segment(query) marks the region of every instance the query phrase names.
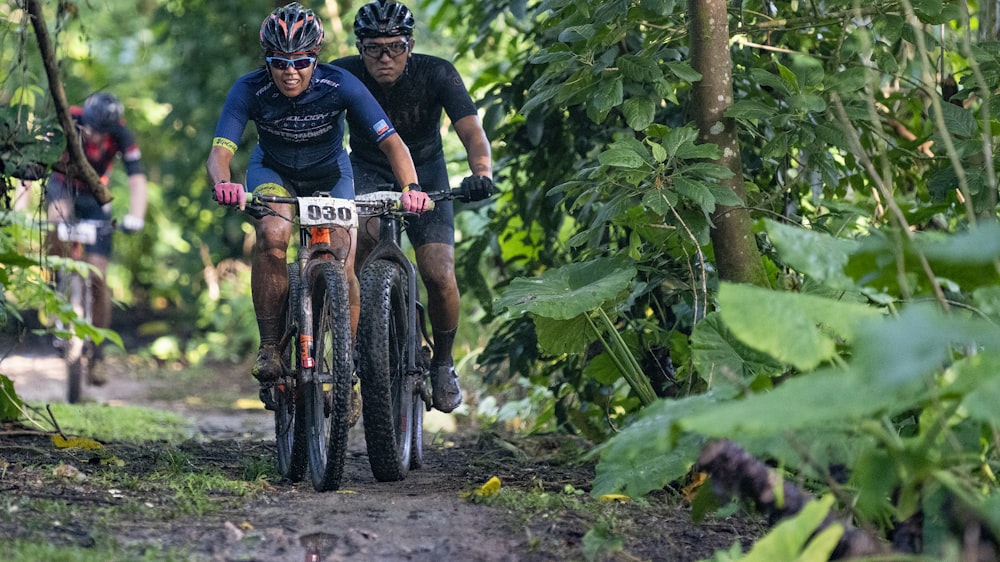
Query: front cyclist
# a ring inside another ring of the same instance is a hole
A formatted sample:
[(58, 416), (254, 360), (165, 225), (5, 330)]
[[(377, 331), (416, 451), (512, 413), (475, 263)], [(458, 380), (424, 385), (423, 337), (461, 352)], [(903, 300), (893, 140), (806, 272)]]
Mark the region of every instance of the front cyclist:
[[(335, 66), (317, 63), (324, 36), (322, 22), (313, 12), (295, 1), (268, 14), (259, 31), (265, 66), (240, 77), (228, 93), (216, 130), (206, 169), (214, 186), (214, 198), (223, 205), (245, 208), (247, 196), (244, 186), (232, 180), (230, 164), (248, 121), (255, 121), (259, 141), (252, 151), (246, 175), (246, 185), (250, 190), (278, 194), (311, 195), (316, 192), (328, 192), (335, 197), (353, 199), (355, 195), (351, 165), (343, 144), (345, 110), (359, 125), (351, 135), (385, 155), (398, 184), (415, 187), (403, 196), (403, 206), (412, 213), (426, 210), (429, 198), (417, 187), (417, 175), (408, 149), (370, 93), (355, 77)], [(255, 220), (256, 240), (252, 258), (251, 287), (261, 346), (252, 373), (264, 386), (281, 375), (281, 362), (276, 348), (283, 333), (288, 286), (286, 254), (293, 227), (290, 222), (280, 217), (268, 216)], [(349, 282), (352, 331), (356, 330), (360, 305), (360, 290), (354, 271), (356, 232), (352, 231), (345, 268)], [(285, 218), (293, 215), (288, 205), (271, 204), (272, 208)]]

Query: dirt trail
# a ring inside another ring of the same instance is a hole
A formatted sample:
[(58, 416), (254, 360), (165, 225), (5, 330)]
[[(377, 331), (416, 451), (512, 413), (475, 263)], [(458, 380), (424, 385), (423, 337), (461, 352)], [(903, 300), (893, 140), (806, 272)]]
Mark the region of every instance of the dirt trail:
[[(760, 530), (755, 522), (735, 519), (694, 526), (687, 511), (654, 494), (646, 505), (599, 506), (586, 509), (546, 507), (535, 512), (511, 511), (471, 503), (458, 493), (475, 489), (492, 476), (499, 476), (505, 488), (544, 493), (555, 497), (577, 489), (585, 500), (593, 475), (592, 466), (552, 463), (542, 450), (559, 446), (558, 440), (515, 444), (492, 435), (428, 434), (425, 466), (398, 483), (378, 483), (372, 478), (361, 434), (353, 435), (341, 491), (317, 494), (308, 483), (278, 483), (248, 501), (221, 495), (213, 500), (226, 507), (207, 516), (153, 517), (141, 512), (133, 522), (102, 517), (102, 508), (133, 502), (175, 510), (168, 498), (146, 492), (109, 490), (80, 481), (52, 486), (51, 465), (74, 460), (54, 459), (45, 435), (6, 435), (0, 425), (0, 447), (6, 475), (0, 478), (0, 494), (9, 499), (62, 498), (78, 516), (71, 525), (56, 523), (42, 533), (46, 541), (59, 545), (91, 546), (105, 533), (111, 533), (119, 544), (154, 553), (166, 548), (187, 548), (192, 560), (365, 561), (490, 561), (583, 560), (585, 534), (603, 520), (621, 540), (621, 547), (596, 559), (696, 561), (739, 540), (747, 544)], [(86, 388), (86, 398), (111, 406), (128, 404), (182, 412), (208, 440), (194, 440), (184, 446), (194, 465), (238, 474), (250, 457), (274, 458), (271, 415), (254, 404), (254, 386), (243, 365), (219, 372), (219, 386), (229, 385), (233, 400), (232, 407), (208, 407), (187, 396), (163, 399), (164, 378), (136, 375), (123, 357), (111, 358), (113, 385)], [(18, 347), (0, 360), (0, 372), (12, 378), (19, 396), (33, 403), (64, 401), (64, 367), (53, 349)], [(158, 459), (155, 448), (108, 444), (108, 449), (138, 478), (147, 478)], [(19, 518), (0, 513), (0, 540), (26, 536)], [(75, 460), (83, 475), (103, 469), (83, 455)], [(2, 346), (0, 356), (11, 347)]]

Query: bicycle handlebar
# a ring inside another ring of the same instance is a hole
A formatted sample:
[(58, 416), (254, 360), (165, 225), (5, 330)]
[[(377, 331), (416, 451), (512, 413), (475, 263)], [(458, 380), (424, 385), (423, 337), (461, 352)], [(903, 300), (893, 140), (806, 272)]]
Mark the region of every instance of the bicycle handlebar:
[[(394, 212), (401, 212), (399, 200), (403, 193), (391, 189), (391, 183), (379, 187), (387, 188), (366, 194), (357, 195), (354, 200), (359, 213), (368, 216), (374, 216)], [(263, 195), (249, 192), (247, 206), (245, 212), (258, 219), (268, 215), (278, 215), (271, 208), (261, 203), (297, 204), (301, 197), (293, 196)], [(458, 188), (427, 193), (432, 202), (457, 199), (468, 203), (471, 199), (467, 190), (460, 187)], [(433, 209), (433, 204), (426, 210), (429, 211)]]

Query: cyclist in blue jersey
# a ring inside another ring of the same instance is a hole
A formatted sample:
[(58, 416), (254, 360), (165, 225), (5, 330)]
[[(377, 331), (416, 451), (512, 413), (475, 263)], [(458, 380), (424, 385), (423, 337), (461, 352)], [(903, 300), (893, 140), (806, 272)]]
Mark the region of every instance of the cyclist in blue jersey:
[[(405, 5), (388, 0), (376, 0), (363, 5), (356, 14), (354, 27), (359, 55), (342, 58), (332, 62), (359, 78), (387, 113), (403, 140), (411, 150), (421, 186), (434, 191), (450, 189), (441, 133), (442, 113), (447, 115), (465, 148), (471, 174), (461, 182), (475, 200), (488, 198), (493, 192), (491, 147), (477, 113), (477, 109), (455, 67), (445, 59), (412, 53), (414, 17)], [(451, 201), (437, 202), (433, 210), (413, 220), (406, 231), (415, 250), (417, 265), (428, 294), (428, 315), (432, 326), (434, 350), (431, 368), (433, 404), (439, 411), (450, 412), (460, 405), (462, 396), (452, 357), (452, 350), (459, 319), (459, 294), (454, 267), (454, 211)], [(366, 193), (390, 181), (386, 159), (354, 132), (365, 126), (348, 115), (351, 155), (357, 192)], [(378, 234), (378, 228), (367, 228), (362, 222), (358, 258), (363, 261)]]
[[(325, 191), (336, 197), (354, 199), (353, 171), (343, 144), (345, 110), (358, 124), (358, 142), (372, 145), (385, 155), (396, 181), (408, 187), (401, 200), (406, 211), (423, 212), (430, 201), (417, 184), (417, 175), (408, 149), (374, 98), (354, 76), (330, 64), (316, 64), (324, 36), (322, 23), (313, 11), (293, 2), (275, 10), (264, 19), (259, 33), (265, 66), (239, 78), (229, 91), (217, 125), (206, 169), (214, 186), (214, 198), (223, 205), (245, 208), (247, 197), (244, 186), (232, 180), (230, 164), (248, 121), (255, 121), (259, 139), (251, 154), (246, 175), (246, 189), (274, 194), (310, 195)], [(282, 371), (276, 347), (283, 333), (288, 286), (286, 256), (293, 226), (281, 217), (267, 216), (254, 220), (256, 239), (252, 260), (251, 289), (260, 336), (260, 349), (252, 373), (263, 385), (277, 378)], [(345, 265), (350, 286), (352, 330), (356, 329), (361, 295), (353, 268), (357, 233), (351, 232), (350, 249)], [(272, 208), (286, 218), (292, 215), (287, 205), (271, 204)]]

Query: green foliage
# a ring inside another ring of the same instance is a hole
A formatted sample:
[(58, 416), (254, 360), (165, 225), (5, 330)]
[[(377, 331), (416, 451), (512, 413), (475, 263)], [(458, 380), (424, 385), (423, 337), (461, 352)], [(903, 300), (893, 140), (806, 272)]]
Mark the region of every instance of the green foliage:
[(740, 553), (739, 544), (734, 545), (733, 551), (716, 553), (710, 562), (765, 562), (777, 560), (794, 560), (800, 562), (823, 562), (829, 559), (844, 530), (841, 524), (834, 524), (817, 533), (817, 529), (829, 512), (834, 502), (832, 495), (818, 500), (809, 502), (800, 513), (778, 524), (773, 531), (756, 543), (749, 552), (744, 555)]
[(65, 433), (109, 441), (140, 443), (162, 441), (170, 443), (178, 443), (194, 436), (195, 428), (190, 426), (190, 422), (179, 415), (170, 412), (130, 406), (122, 406), (111, 408), (98, 404), (71, 405), (67, 404), (51, 404), (51, 413), (58, 421), (60, 427)]
[(10, 378), (0, 373), (0, 422), (10, 422), (19, 419), (23, 405), (23, 402), (14, 390), (13, 383)]

